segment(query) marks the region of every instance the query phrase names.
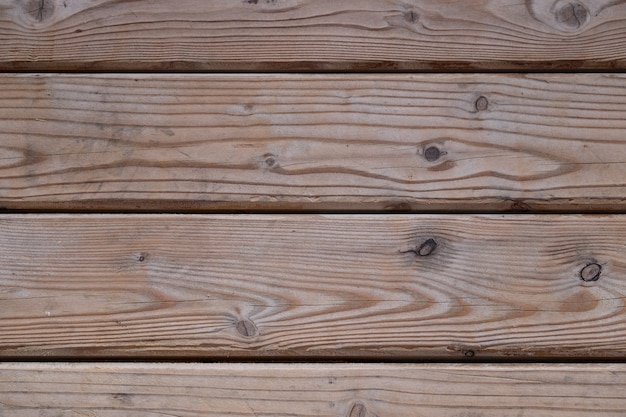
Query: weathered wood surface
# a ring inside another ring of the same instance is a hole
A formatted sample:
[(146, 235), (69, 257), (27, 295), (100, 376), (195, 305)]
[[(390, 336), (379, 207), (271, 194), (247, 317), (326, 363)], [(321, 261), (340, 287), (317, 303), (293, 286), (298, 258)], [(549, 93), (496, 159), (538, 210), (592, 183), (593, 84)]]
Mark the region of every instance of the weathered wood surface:
[(570, 365), (479, 365), (339, 364), (216, 364), (44, 363), (1, 363), (0, 368), (0, 415), (8, 417), (55, 416), (124, 417), (130, 415), (138, 417), (171, 416), (189, 417), (224, 416), (274, 416), (387, 417), (422, 416), (445, 417), (516, 417), (530, 415), (540, 417), (622, 417), (626, 408), (624, 389), (626, 382), (626, 367), (622, 364)]
[(82, 210), (392, 210), (563, 211), (598, 210), (624, 212), (626, 203), (626, 76), (622, 75), (221, 75), (5, 75), (0, 80), (0, 207), (11, 209)]
[(626, 216), (511, 215), (507, 216), (392, 215), (16, 215), (0, 216), (0, 356), (51, 358), (109, 357), (266, 358), (270, 357), (415, 359), (436, 357), (469, 360), (499, 357), (624, 357), (626, 350), (626, 316), (624, 312), (626, 288)]
[(626, 68), (626, 4), (619, 0), (502, 0), (498, 1), (416, 0), (178, 0), (119, 1), (115, 0), (15, 0), (2, 2), (0, 9), (0, 70), (273, 70), (437, 70), (508, 69), (541, 71), (547, 69), (576, 70), (594, 69), (617, 70)]

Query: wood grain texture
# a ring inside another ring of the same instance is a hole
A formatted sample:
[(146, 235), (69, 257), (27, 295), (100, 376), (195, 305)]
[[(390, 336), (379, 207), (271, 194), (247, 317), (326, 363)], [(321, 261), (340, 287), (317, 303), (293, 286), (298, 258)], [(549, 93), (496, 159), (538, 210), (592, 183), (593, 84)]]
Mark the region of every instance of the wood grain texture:
[(507, 216), (390, 215), (13, 215), (0, 216), (0, 356), (4, 358), (143, 358), (154, 357), (207, 358), (354, 358), (397, 359), (444, 358), (471, 360), (500, 357), (600, 358), (623, 357), (626, 351), (626, 267), (626, 216), (511, 215)]
[(620, 70), (626, 68), (626, 4), (620, 0), (475, 0), (469, 1), (441, 0), (180, 0), (175, 2), (164, 0), (123, 1), (115, 0), (10, 0), (0, 4), (0, 70), (269, 70), (273, 71), (326, 70), (434, 70), (438, 71), (484, 69), (497, 70)]
[(0, 368), (0, 415), (15, 417), (47, 416), (62, 417), (88, 416), (93, 417), (142, 417), (271, 416), (360, 417), (432, 416), (437, 417), (514, 417), (525, 416), (548, 417), (622, 417), (626, 407), (626, 400), (623, 394), (626, 383), (626, 367), (622, 364), (570, 365), (468, 365), (354, 364), (203, 364), (27, 363), (1, 363)]
[(545, 211), (626, 211), (626, 76), (622, 75), (217, 75), (4, 75), (0, 79), (0, 207), (11, 209), (80, 210), (258, 210)]

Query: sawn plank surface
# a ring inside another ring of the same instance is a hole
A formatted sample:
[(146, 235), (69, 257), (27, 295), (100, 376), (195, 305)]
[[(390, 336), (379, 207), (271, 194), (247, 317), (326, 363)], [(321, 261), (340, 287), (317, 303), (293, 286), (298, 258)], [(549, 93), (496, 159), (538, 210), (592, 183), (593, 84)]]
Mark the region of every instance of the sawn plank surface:
[(477, 360), (492, 358), (623, 358), (626, 351), (626, 318), (624, 314), (626, 287), (626, 216), (536, 215), (19, 215), (0, 215), (0, 357), (7, 358), (233, 358), (421, 359), (430, 358)]
[(540, 71), (553, 70), (623, 70), (626, 66), (626, 3), (618, 0), (530, 0), (468, 1), (446, 0), (179, 0), (120, 1), (116, 0), (17, 0), (3, 2), (0, 9), (0, 70), (44, 70), (167, 71), (236, 70), (259, 71), (377, 71), (418, 70), (441, 71), (502, 70)]
[(0, 208), (34, 210), (102, 210), (179, 211), (208, 210), (351, 211), (376, 210), (430, 212), (437, 211), (544, 211), (567, 212), (585, 211), (626, 212), (626, 76), (606, 74), (548, 75), (275, 75), (147, 75), (143, 74), (4, 75), (0, 79)]
[(155, 417), (168, 416), (189, 417), (226, 416), (394, 417), (415, 416), (450, 417), (516, 417), (530, 415), (537, 417), (621, 417), (626, 407), (623, 387), (626, 383), (626, 373), (624, 364), (566, 365), (511, 365), (497, 364), (487, 365), (449, 364), (423, 365), (401, 364), (278, 364), (92, 363), (1, 363), (0, 368), (0, 415), (15, 417), (49, 416), (62, 417), (86, 416), (103, 417)]

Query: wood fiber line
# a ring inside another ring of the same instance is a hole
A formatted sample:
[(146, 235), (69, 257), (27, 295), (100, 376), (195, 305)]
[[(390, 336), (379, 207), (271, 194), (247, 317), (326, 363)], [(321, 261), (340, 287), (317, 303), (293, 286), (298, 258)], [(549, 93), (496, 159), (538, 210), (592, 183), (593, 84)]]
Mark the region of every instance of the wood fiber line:
[(626, 78), (622, 75), (203, 75), (4, 75), (0, 79), (0, 207), (7, 209), (42, 210), (245, 210), (534, 211), (566, 212), (596, 210), (624, 213), (626, 206)]
[(626, 406), (623, 390), (626, 380), (625, 366), (613, 364), (579, 365), (446, 365), (378, 364), (178, 364), (53, 363), (1, 363), (0, 368), (0, 414), (13, 417), (49, 416), (62, 417), (84, 416), (113, 417), (131, 416), (142, 417), (169, 416), (187, 417), (227, 416), (283, 416), (378, 417), (422, 416), (445, 417), (517, 417), (527, 415), (542, 417), (621, 417)]
[(493, 358), (623, 358), (626, 347), (625, 285), (626, 267), (626, 216), (534, 215), (323, 215), (10, 215), (0, 216), (0, 357), (7, 358), (258, 358), (403, 359), (446, 358), (466, 360)]

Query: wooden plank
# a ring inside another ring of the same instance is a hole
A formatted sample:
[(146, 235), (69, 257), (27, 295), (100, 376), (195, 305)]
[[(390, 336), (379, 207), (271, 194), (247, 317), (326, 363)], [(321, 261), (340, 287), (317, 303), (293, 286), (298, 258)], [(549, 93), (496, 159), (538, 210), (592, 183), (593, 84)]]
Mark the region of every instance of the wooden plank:
[(162, 363), (156, 364), (102, 363), (1, 363), (0, 368), (0, 415), (15, 417), (48, 416), (62, 417), (85, 416), (110, 417), (135, 416), (139, 417), (170, 416), (191, 417), (224, 416), (314, 416), (363, 417), (425, 416), (442, 417), (516, 417), (530, 415), (540, 417), (622, 417), (625, 407), (626, 367), (622, 364), (570, 365), (479, 365), (439, 364), (427, 365), (399, 364), (204, 364)]
[(596, 210), (623, 212), (626, 208), (626, 76), (622, 75), (231, 75), (3, 75), (0, 80), (0, 206), (8, 209), (83, 210), (384, 210), (569, 211)]
[(88, 2), (72, 0), (17, 0), (3, 3), (0, 10), (0, 70), (255, 70), (313, 70), (317, 71), (338, 70), (506, 70), (622, 70), (626, 68), (626, 4), (618, 0), (545, 1), (541, 0), (460, 1), (452, 0), (233, 0), (146, 0), (140, 1), (92, 0)]
[(626, 216), (540, 215), (479, 216), (421, 215), (13, 215), (0, 216), (0, 356), (4, 358), (143, 358), (154, 357), (205, 358), (363, 358), (402, 359), (445, 358), (468, 360), (503, 357), (601, 358), (624, 357), (626, 350), (626, 263)]

